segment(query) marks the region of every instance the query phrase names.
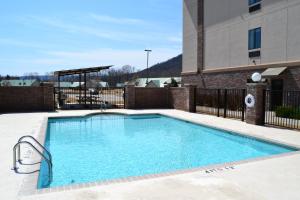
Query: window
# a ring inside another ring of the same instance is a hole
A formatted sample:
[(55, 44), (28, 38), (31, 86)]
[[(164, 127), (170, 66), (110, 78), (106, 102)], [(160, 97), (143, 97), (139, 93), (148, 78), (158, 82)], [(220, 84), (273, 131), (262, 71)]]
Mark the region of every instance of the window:
[(249, 41), (248, 46), (248, 50), (252, 50), (261, 48), (261, 28), (257, 28), (249, 30), (249, 34), (248, 39)]
[(255, 4), (261, 3), (261, 0), (248, 0), (249, 4), (249, 6), (253, 6)]
[(251, 13), (261, 9), (261, 0), (248, 0), (249, 9), (249, 13)]

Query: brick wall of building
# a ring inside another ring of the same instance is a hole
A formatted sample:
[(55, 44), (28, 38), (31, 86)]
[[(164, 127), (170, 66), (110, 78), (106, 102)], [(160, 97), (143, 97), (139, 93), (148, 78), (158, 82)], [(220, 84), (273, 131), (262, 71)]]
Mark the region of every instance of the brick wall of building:
[[(220, 89), (229, 88), (246, 88), (247, 79), (251, 79), (251, 75), (255, 72), (259, 72), (261, 73), (266, 69), (240, 71), (224, 72), (212, 73), (208, 73), (189, 75), (183, 75), (182, 80), (183, 84), (191, 84), (196, 85), (201, 88), (216, 88)], [(300, 67), (294, 67), (286, 69), (281, 75), (274, 77), (270, 78), (267, 87), (269, 88), (271, 87), (270, 82), (271, 79), (283, 79), (284, 90), (300, 90)]]
[(54, 111), (54, 91), (53, 87), (49, 86), (43, 86), (39, 87), (0, 87), (0, 113), (9, 112), (24, 112), (45, 111)]
[(283, 79), (284, 83), (284, 90), (300, 90), (300, 67), (297, 67), (286, 70), (284, 73), (277, 78)]
[[(255, 71), (240, 71), (238, 72), (227, 72), (213, 73), (209, 73), (190, 75), (183, 75), (182, 77), (183, 81), (182, 79), (183, 84), (193, 84), (198, 86), (196, 87), (205, 88), (221, 89), (230, 88), (246, 88), (247, 81), (251, 76), (251, 74)], [(263, 71), (259, 71), (257, 72), (261, 72)]]

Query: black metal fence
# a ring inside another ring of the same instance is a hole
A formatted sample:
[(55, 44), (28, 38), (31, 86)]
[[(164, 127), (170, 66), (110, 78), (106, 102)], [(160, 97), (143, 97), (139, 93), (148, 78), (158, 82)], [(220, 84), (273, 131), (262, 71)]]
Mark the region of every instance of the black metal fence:
[(265, 124), (284, 127), (295, 129), (300, 129), (300, 91), (284, 91), (266, 90), (265, 93)]
[(196, 88), (196, 111), (200, 113), (215, 115), (219, 117), (230, 118), (240, 119), (240, 120), (244, 121), (245, 117), (245, 105), (244, 101), (246, 93), (246, 89), (208, 89)]
[(111, 87), (107, 88), (89, 88), (86, 90), (82, 88), (55, 88), (56, 106), (62, 109), (81, 109), (86, 108), (90, 109), (107, 108), (105, 109), (112, 108), (124, 108), (124, 88), (114, 87), (114, 88)]

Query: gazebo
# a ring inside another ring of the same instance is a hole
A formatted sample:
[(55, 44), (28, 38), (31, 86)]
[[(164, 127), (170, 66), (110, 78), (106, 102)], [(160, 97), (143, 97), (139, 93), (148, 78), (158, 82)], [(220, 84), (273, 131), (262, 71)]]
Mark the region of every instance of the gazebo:
[[(76, 69), (66, 70), (58, 71), (54, 72), (54, 74), (57, 78), (58, 82), (58, 93), (59, 103), (61, 107), (61, 85), (62, 77), (68, 76), (72, 75), (72, 76), (76, 75), (79, 76), (79, 81), (80, 99), (81, 97), (81, 92), (83, 89), (84, 93), (84, 102), (85, 106), (87, 103), (86, 98), (87, 100), (87, 75), (93, 73), (98, 73), (104, 70), (110, 69), (113, 66), (111, 65), (109, 66), (103, 66), (86, 68)], [(84, 83), (82, 89), (82, 77)]]

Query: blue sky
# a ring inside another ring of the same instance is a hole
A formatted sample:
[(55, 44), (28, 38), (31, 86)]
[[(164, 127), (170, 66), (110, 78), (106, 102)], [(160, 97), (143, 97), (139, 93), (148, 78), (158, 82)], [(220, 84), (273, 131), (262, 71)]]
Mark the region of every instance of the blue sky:
[(141, 69), (145, 68), (146, 60), (144, 49), (150, 47), (153, 51), (150, 58), (150, 65), (169, 59), (181, 53), (182, 49), (182, 0), (64, 0), (12, 0), (1, 2), (0, 13), (0, 74), (22, 75), (29, 72), (36, 72), (43, 74), (56, 70), (113, 64), (117, 67), (129, 64)]

